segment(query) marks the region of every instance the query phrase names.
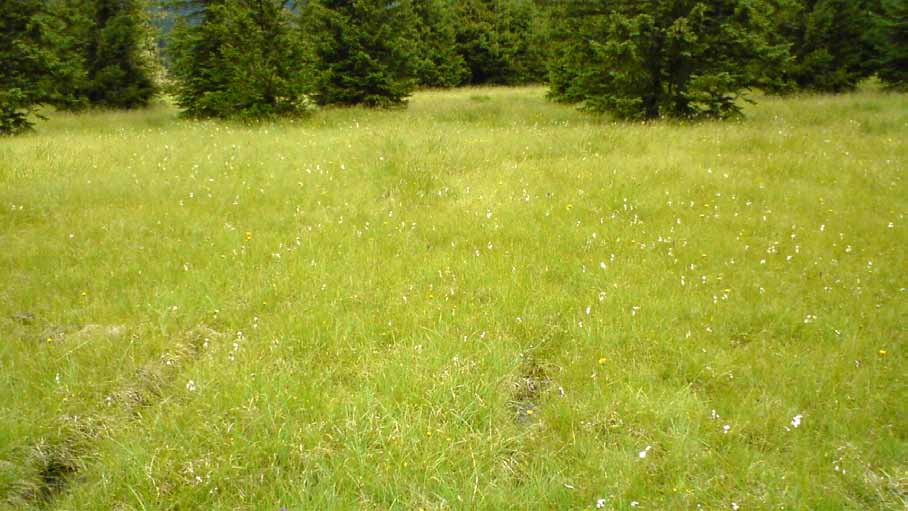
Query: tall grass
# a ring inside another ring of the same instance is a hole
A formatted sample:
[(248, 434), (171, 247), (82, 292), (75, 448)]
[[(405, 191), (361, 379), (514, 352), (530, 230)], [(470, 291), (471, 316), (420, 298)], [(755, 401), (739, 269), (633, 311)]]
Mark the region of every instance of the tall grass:
[(143, 112), (56, 115), (33, 135), (0, 141), (0, 506), (63, 509), (769, 509), (904, 509), (908, 500), (908, 183), (908, 97), (868, 91), (838, 97), (764, 98), (739, 122), (621, 124), (546, 102), (541, 88), (421, 92), (405, 111), (325, 110), (294, 122), (253, 126), (180, 120), (168, 106)]

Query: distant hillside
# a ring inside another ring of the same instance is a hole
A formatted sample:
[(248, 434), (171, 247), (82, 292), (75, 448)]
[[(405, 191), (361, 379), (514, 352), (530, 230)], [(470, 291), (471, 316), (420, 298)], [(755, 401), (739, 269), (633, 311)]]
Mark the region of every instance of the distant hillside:
[(149, 16), (152, 24), (156, 31), (157, 46), (162, 49), (166, 47), (167, 41), (167, 37), (175, 25), (177, 20), (181, 18), (186, 18), (191, 20), (192, 9), (187, 6), (178, 7), (159, 5), (153, 5), (148, 7)]

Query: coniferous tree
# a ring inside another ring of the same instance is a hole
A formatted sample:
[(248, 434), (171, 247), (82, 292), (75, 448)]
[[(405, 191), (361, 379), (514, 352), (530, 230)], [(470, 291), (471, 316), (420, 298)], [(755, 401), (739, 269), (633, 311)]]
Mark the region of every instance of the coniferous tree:
[(547, 78), (547, 29), (543, 12), (533, 0), (511, 0), (507, 2), (499, 2), (498, 31), (507, 48), (510, 71), (510, 77), (503, 83), (512, 84), (537, 83), (544, 82)]
[(601, 22), (598, 18), (604, 16), (601, 7), (592, 3), (572, 2), (555, 2), (548, 6), (546, 14), (549, 21), (548, 36), (552, 49), (547, 63), (549, 88), (548, 97), (558, 102), (571, 103), (581, 103), (587, 95), (587, 86), (582, 86), (578, 81), (594, 58), (593, 47), (590, 43), (597, 26)]
[(457, 16), (458, 28), (456, 36), (457, 40), (458, 52), (465, 60), (469, 69), (469, 83), (475, 84), (492, 83), (501, 81), (507, 67), (506, 57), (495, 29), (495, 13), (484, 0), (464, 0), (457, 5)]
[(390, 107), (404, 104), (416, 84), (414, 64), (419, 54), (419, 46), (414, 37), (415, 17), (410, 0), (313, 0), (304, 12), (305, 27), (312, 38), (315, 55), (315, 78), (313, 98), (319, 105), (362, 105), (372, 107)]
[(33, 124), (29, 117), (39, 106), (47, 104), (59, 106), (71, 104), (75, 101), (68, 84), (81, 79), (81, 62), (67, 31), (60, 9), (60, 4), (44, 0), (3, 0), (0, 4), (0, 134), (13, 134), (28, 130)]
[(900, 90), (908, 90), (908, 0), (883, 0), (875, 29), (875, 39), (878, 56), (875, 65), (879, 78), (890, 88)]
[(140, 0), (84, 0), (86, 27), (82, 34), (86, 80), (78, 92), (87, 99), (88, 104), (117, 108), (132, 108), (146, 106), (156, 91), (153, 74), (144, 1)]
[(555, 33), (561, 36), (550, 76), (553, 84), (550, 92), (555, 98), (583, 103), (586, 108), (596, 111), (608, 111), (622, 118), (634, 119), (715, 117), (724, 118), (741, 113), (738, 101), (749, 87), (762, 85), (774, 79), (766, 70), (785, 61), (788, 55), (784, 46), (769, 44), (767, 34), (771, 31), (767, 5), (757, 0), (720, 0), (709, 2), (690, 0), (639, 1), (627, 0), (606, 3), (593, 0), (568, 0), (562, 6), (563, 26)]
[(176, 99), (187, 115), (196, 117), (251, 118), (295, 114), (306, 109), (306, 97), (310, 84), (310, 57), (291, 9), (290, 0), (188, 0), (178, 4), (179, 11), (187, 14), (175, 26), (168, 50), (172, 74), (176, 81)]
[(546, 75), (546, 60), (544, 52), (542, 13), (532, 0), (462, 0), (457, 3), (457, 39), (458, 51), (466, 62), (470, 72), (469, 84), (513, 84), (543, 81)]
[(870, 5), (866, 0), (798, 0), (785, 3), (788, 13), (779, 31), (791, 45), (792, 60), (785, 70), (785, 74), (794, 87), (798, 89), (837, 93), (854, 89), (859, 81), (873, 72), (867, 63), (873, 60), (868, 43), (867, 34), (871, 27)]
[(469, 72), (463, 57), (457, 53), (456, 38), (456, 20), (453, 1), (449, 0), (421, 0), (413, 3), (413, 7), (416, 21), (414, 37), (418, 43), (418, 49), (414, 64), (414, 72), (419, 85), (430, 87), (453, 87), (463, 83)]

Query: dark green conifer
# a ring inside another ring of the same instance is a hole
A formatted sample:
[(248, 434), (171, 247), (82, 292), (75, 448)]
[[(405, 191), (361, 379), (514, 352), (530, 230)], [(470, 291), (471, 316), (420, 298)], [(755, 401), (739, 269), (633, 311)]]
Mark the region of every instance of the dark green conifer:
[(785, 61), (785, 46), (769, 44), (767, 36), (770, 30), (768, 5), (758, 0), (720, 0), (709, 2), (690, 0), (637, 1), (633, 0), (602, 2), (591, 0), (567, 0), (560, 8), (563, 19), (555, 62), (551, 63), (552, 94), (555, 98), (583, 103), (586, 108), (596, 111), (606, 111), (627, 119), (727, 117), (741, 113), (739, 101), (748, 88), (770, 82), (773, 77), (767, 70)]
[(196, 117), (253, 118), (301, 113), (306, 107), (306, 97), (310, 83), (310, 58), (291, 8), (290, 0), (192, 0), (182, 3), (179, 11), (187, 14), (175, 26), (168, 50), (172, 74), (176, 81), (176, 99), (187, 115)]
[(372, 107), (387, 107), (403, 105), (416, 85), (415, 65), (419, 55), (419, 45), (415, 37), (415, 17), (410, 0), (312, 0), (304, 12), (308, 35), (312, 38), (315, 55), (315, 80), (313, 98), (319, 105), (362, 105)]
[(879, 78), (890, 88), (904, 91), (908, 89), (908, 0), (883, 0), (877, 21), (876, 34), (876, 47), (879, 55), (875, 64)]
[(791, 45), (792, 62), (785, 70), (788, 78), (797, 89), (836, 93), (853, 90), (859, 81), (873, 72), (867, 65), (873, 58), (867, 40), (867, 34), (871, 27), (872, 20), (868, 1), (863, 0), (799, 0), (783, 4), (790, 11), (785, 20), (779, 31)]
[(414, 37), (419, 45), (414, 64), (414, 73), (419, 85), (429, 87), (451, 87), (463, 84), (469, 73), (465, 60), (457, 53), (456, 36), (457, 20), (455, 16), (454, 5), (451, 0), (420, 0), (413, 3), (416, 21)]
[(44, 104), (59, 105), (73, 104), (74, 99), (70, 85), (81, 79), (81, 63), (60, 11), (61, 5), (45, 0), (1, 0), (0, 5), (0, 134), (14, 134), (30, 129), (33, 124), (30, 118), (37, 108)]
[(92, 105), (117, 108), (145, 107), (156, 92), (153, 76), (153, 70), (144, 2), (140, 0), (86, 0), (87, 25), (83, 38), (86, 81), (79, 92)]
[(544, 81), (546, 74), (546, 65), (543, 18), (540, 10), (532, 0), (462, 0), (457, 3), (457, 44), (459, 54), (464, 58), (470, 71), (469, 84), (514, 84)]

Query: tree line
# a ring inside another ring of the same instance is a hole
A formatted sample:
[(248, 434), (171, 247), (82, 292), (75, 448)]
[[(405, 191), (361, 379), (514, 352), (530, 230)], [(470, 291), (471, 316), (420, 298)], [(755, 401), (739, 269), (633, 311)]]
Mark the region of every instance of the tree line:
[(741, 101), (753, 87), (776, 94), (806, 91), (837, 93), (853, 90), (859, 81), (874, 74), (890, 88), (905, 88), (908, 81), (908, 0), (439, 0), (3, 0), (0, 4), (0, 134), (29, 130), (35, 113), (44, 105), (66, 110), (145, 107), (159, 92), (171, 95), (186, 115), (205, 118), (258, 118), (300, 114), (320, 105), (402, 106), (415, 88), (489, 84), (549, 83), (549, 98), (627, 119), (727, 117), (739, 114)]

